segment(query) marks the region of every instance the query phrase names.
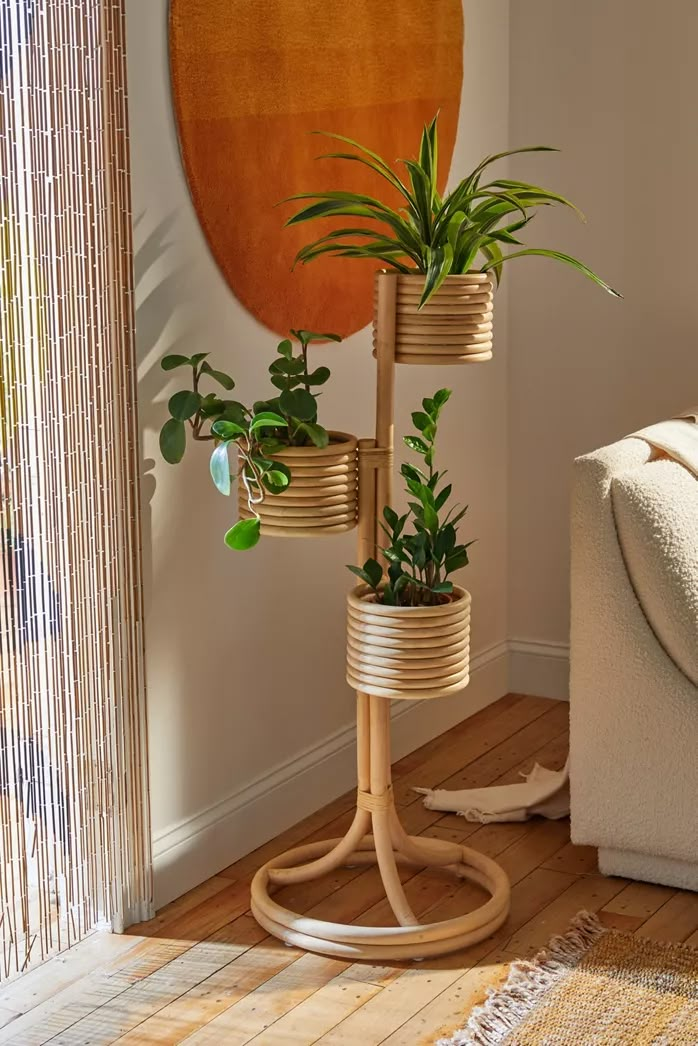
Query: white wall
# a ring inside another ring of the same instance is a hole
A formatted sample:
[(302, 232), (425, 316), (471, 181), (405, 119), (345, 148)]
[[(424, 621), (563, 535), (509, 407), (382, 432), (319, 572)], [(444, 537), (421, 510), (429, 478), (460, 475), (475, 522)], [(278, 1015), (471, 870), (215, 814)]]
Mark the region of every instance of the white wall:
[(625, 301), (614, 300), (576, 274), (546, 260), (527, 259), (511, 262), (509, 420), (510, 609), (509, 635), (514, 641), (512, 688), (541, 690), (541, 679), (563, 688), (568, 625), (568, 507), (572, 458), (689, 406), (698, 399), (698, 302), (695, 259), (698, 217), (693, 201), (698, 178), (698, 137), (695, 133), (695, 100), (698, 93), (695, 41), (698, 36), (698, 6), (689, 0), (661, 6), (645, 0), (527, 0), (511, 5), (511, 144), (557, 144), (563, 153), (512, 162), (512, 171), (568, 194), (586, 213), (590, 223), (579, 225), (572, 215), (553, 210), (532, 223), (528, 240), (579, 255), (625, 295)]
[[(192, 207), (179, 160), (169, 89), (165, 0), (129, 0), (127, 11), (137, 290), (137, 329), (146, 504), (145, 537), (150, 748), (157, 903), (164, 902), (351, 786), (353, 697), (344, 680), (344, 594), (349, 584), (344, 564), (355, 560), (354, 534), (316, 542), (267, 540), (247, 555), (226, 551), (220, 537), (233, 517), (233, 505), (215, 492), (207, 475), (207, 450), (195, 447), (178, 469), (160, 461), (156, 438), (173, 385), (166, 384), (158, 362), (166, 352), (211, 351), (221, 366), (236, 376), (241, 399), (266, 386), (266, 367), (277, 340), (239, 306), (212, 261)], [(497, 298), (496, 359), (486, 366), (443, 369), (399, 368), (397, 432), (407, 431), (409, 413), (422, 397), (447, 382), (456, 392), (443, 425), (442, 455), (471, 511), (466, 532), (479, 538), (465, 582), (474, 596), (473, 646), (475, 670), (469, 690), (430, 709), (412, 707), (396, 724), (396, 750), (408, 750), (506, 691), (507, 467), (507, 294)], [(508, 0), (465, 2), (467, 40), (461, 122), (452, 171), (461, 173), (487, 152), (500, 150), (508, 142)], [(336, 428), (371, 434), (374, 370), (366, 329), (340, 348), (325, 351), (334, 373), (322, 402), (323, 415)]]

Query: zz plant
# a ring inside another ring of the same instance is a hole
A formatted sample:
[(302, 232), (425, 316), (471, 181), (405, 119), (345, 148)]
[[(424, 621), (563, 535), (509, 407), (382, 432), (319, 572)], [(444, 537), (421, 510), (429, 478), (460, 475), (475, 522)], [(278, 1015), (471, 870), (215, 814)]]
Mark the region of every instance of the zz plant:
[(423, 468), (404, 462), (400, 470), (410, 499), (407, 512), (401, 515), (389, 506), (384, 507), (382, 528), (388, 539), (387, 545), (380, 550), (388, 561), (387, 578), (383, 577), (383, 567), (371, 557), (360, 567), (352, 565), (348, 568), (372, 589), (378, 603), (400, 607), (432, 606), (443, 602), (453, 593), (453, 583), (448, 579), (451, 574), (468, 564), (468, 544), (458, 544), (457, 527), (468, 509), (455, 505), (447, 509), (453, 486), (443, 481), (447, 470), (437, 471), (434, 466), (435, 446), (440, 414), (451, 393), (447, 388), (422, 401), (423, 410), (411, 414), (417, 435), (404, 436), (404, 443), (423, 460)]
[[(255, 402), (251, 408), (236, 400), (221, 398), (217, 392), (202, 393), (202, 380), (212, 380), (229, 392), (235, 388), (235, 382), (228, 374), (212, 368), (204, 352), (192, 356), (168, 355), (160, 363), (164, 371), (188, 367), (191, 372), (191, 387), (175, 393), (168, 402), (170, 417), (160, 432), (160, 449), (165, 461), (175, 465), (183, 459), (188, 429), (193, 440), (214, 442), (210, 463), (210, 473), (218, 491), (229, 496), (232, 488), (229, 455), (230, 446), (236, 447), (238, 458), (238, 481), (243, 484), (247, 502), (253, 518), (238, 521), (225, 535), (225, 542), (231, 549), (244, 550), (258, 544), (261, 525), (258, 508), (268, 494), (281, 494), (292, 483), (289, 467), (273, 457), (287, 447), (313, 446), (323, 448), (329, 444), (329, 434), (317, 421), (317, 391), (330, 377), (330, 369), (324, 366), (310, 370), (307, 350), (311, 343), (319, 341), (341, 342), (339, 335), (292, 329), (291, 338), (282, 340), (277, 347), (277, 355), (269, 368), (272, 384), (279, 394)], [(294, 340), (299, 350), (294, 353)]]
[[(558, 151), (548, 146), (523, 147), (488, 156), (445, 197), (438, 192), (438, 113), (422, 133), (418, 159), (398, 161), (405, 167), (406, 178), (373, 151), (342, 135), (315, 131), (350, 146), (355, 152), (332, 152), (321, 157), (360, 163), (374, 172), (389, 186), (391, 199), (398, 193), (404, 204), (397, 209), (369, 195), (354, 192), (332, 191), (296, 194), (289, 201), (310, 200), (285, 223), (292, 226), (317, 219), (362, 218), (362, 226), (338, 227), (299, 250), (295, 261), (305, 263), (324, 255), (370, 259), (405, 274), (421, 273), (426, 277), (420, 307), (427, 303), (449, 274), (464, 274), (479, 264), (481, 273), (492, 270), (499, 285), (505, 261), (536, 254), (570, 265), (614, 296), (621, 296), (579, 259), (555, 250), (526, 247), (518, 236), (542, 206), (560, 205), (573, 209), (584, 221), (584, 216), (568, 199), (547, 189), (518, 180), (499, 178), (487, 182), (487, 168), (496, 161), (515, 154)], [(501, 247), (522, 246), (505, 254)]]

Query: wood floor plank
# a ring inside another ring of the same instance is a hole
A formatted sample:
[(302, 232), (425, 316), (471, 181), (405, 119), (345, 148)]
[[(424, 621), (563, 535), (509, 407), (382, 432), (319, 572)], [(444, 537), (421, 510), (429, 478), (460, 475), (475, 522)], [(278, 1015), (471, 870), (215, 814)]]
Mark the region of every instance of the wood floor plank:
[(532, 919), (514, 933), (506, 944), (507, 949), (522, 958), (532, 956), (545, 945), (552, 936), (564, 932), (572, 919), (581, 909), (595, 912), (604, 907), (625, 885), (623, 880), (605, 878), (601, 876), (586, 876), (580, 878)]
[(598, 863), (597, 848), (588, 846), (579, 846), (568, 842), (559, 850), (545, 861), (542, 866), (550, 869), (577, 874), (598, 874)]
[(456, 773), (518, 731), (550, 710), (551, 702), (546, 699), (534, 698), (525, 698), (511, 708), (484, 724), (481, 728), (465, 734), (455, 742), (436, 754), (409, 773), (400, 777), (394, 787), (395, 801), (401, 806), (415, 801), (416, 797), (413, 791), (414, 786), (438, 787)]
[(242, 1046), (249, 1042), (278, 1020), (331, 981), (349, 965), (345, 962), (307, 953), (226, 1010), (187, 1040), (187, 1046)]
[(465, 970), (451, 985), (411, 1016), (388, 1037), (380, 1041), (382, 1046), (432, 1046), (438, 1038), (450, 1036), (456, 1029), (463, 1027), (471, 1010), (484, 1001), (488, 989), (497, 987), (504, 982), (508, 973), (509, 954), (494, 948), (472, 967)]
[(605, 905), (602, 911), (608, 913), (615, 913), (635, 918), (639, 917), (643, 921), (649, 918), (678, 892), (673, 888), (644, 882), (631, 882)]
[(149, 936), (155, 935), (165, 924), (172, 922), (185, 913), (197, 907), (222, 890), (230, 885), (229, 879), (221, 876), (213, 876), (177, 899), (171, 902), (158, 911), (153, 919), (135, 925), (126, 930), (126, 935)]
[(276, 1021), (268, 1028), (249, 1042), (261, 1046), (275, 1042), (290, 1046), (307, 1046), (316, 1042), (380, 993), (383, 988), (370, 981), (363, 981), (340, 974), (328, 983)]
[(561, 736), (568, 728), (568, 709), (557, 702), (548, 702), (548, 708), (539, 716), (495, 746), (488, 752), (459, 769), (440, 783), (438, 787), (455, 790), (483, 786), (494, 781), (532, 756), (544, 745)]
[(263, 941), (190, 989), (118, 1040), (120, 1046), (174, 1046), (210, 1023), (234, 1005), (287, 968), (303, 954), (298, 950), (288, 948), (276, 939), (266, 937)]
[(413, 966), (324, 1036), (317, 1041), (325, 1046), (356, 1046), (359, 1042), (365, 1046), (376, 1046), (403, 1024), (417, 1010), (422, 1008), (457, 980), (461, 974), (460, 970), (447, 969), (435, 970)]
[(678, 891), (648, 919), (642, 925), (637, 931), (638, 935), (651, 938), (658, 941), (682, 942), (691, 937), (698, 928), (698, 894), (686, 891)]
[[(110, 939), (128, 942), (128, 950), (83, 971), (80, 981), (56, 979), (55, 991), (33, 1008), (31, 991), (25, 991), (26, 1013), (3, 997), (0, 1021), (15, 1017), (0, 1029), (0, 1043), (18, 1046), (98, 1046), (172, 1046), (176, 1044), (304, 1046), (317, 1042), (329, 1046), (423, 1046), (465, 1024), (469, 1011), (483, 999), (486, 988), (503, 980), (509, 961), (534, 954), (582, 908), (598, 912), (604, 924), (658, 939), (698, 943), (698, 896), (673, 889), (597, 875), (593, 849), (571, 845), (567, 820), (475, 825), (456, 815), (427, 810), (412, 790), (412, 785), (448, 782), (450, 788), (514, 782), (536, 762), (556, 769), (567, 756), (566, 705), (510, 694), (399, 762), (395, 777), (401, 816), (407, 832), (462, 843), (497, 859), (512, 880), (512, 907), (506, 923), (486, 941), (460, 952), (419, 963), (352, 963), (304, 953), (267, 936), (249, 914), (249, 882), (258, 865), (278, 852), (306, 841), (342, 836), (353, 818), (354, 792), (349, 792), (159, 912), (154, 920), (133, 929), (139, 936)], [(372, 925), (394, 923), (376, 867), (343, 868), (317, 881), (284, 887), (274, 895), (291, 909), (334, 921)], [(463, 915), (487, 899), (484, 891), (445, 872), (404, 865), (398, 871), (409, 901), (423, 922)]]

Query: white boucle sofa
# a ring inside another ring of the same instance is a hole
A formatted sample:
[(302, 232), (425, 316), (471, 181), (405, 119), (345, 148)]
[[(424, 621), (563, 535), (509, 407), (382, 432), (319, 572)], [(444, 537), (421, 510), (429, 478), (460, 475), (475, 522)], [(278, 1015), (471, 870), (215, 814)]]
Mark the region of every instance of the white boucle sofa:
[(698, 890), (698, 479), (680, 463), (658, 456), (644, 439), (630, 438), (576, 460), (572, 522), (571, 724), (571, 821), (573, 842), (598, 846), (601, 872)]

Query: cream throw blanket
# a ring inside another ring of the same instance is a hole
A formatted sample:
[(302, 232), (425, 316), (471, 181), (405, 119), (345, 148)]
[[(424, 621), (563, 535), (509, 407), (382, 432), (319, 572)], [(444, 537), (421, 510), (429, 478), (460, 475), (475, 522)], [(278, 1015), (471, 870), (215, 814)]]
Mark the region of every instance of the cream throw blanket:
[[(569, 814), (569, 759), (561, 771), (552, 771), (536, 764), (530, 773), (522, 776), (524, 780), (519, 784), (455, 791), (421, 788), (414, 789), (424, 796), (424, 804), (427, 808), (460, 814), (470, 821), (485, 823), (500, 821), (523, 821), (536, 814), (555, 820)], [(658, 423), (633, 433), (629, 438), (642, 439), (684, 466), (698, 478), (698, 406), (677, 418)]]

